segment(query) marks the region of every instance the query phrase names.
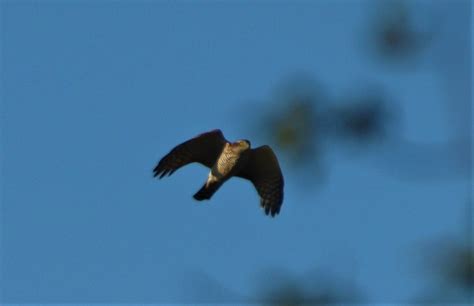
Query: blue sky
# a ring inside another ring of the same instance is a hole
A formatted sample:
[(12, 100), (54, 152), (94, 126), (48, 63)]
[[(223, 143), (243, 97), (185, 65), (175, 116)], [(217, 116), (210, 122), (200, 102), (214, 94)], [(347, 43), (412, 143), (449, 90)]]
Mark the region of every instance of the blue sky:
[[(191, 197), (207, 177), (207, 169), (193, 164), (160, 181), (152, 179), (151, 171), (157, 161), (177, 144), (204, 131), (220, 127), (228, 139), (250, 138), (255, 146), (269, 141), (243, 134), (252, 128), (255, 114), (242, 112), (243, 104), (268, 102), (278, 84), (290, 75), (301, 71), (315, 76), (337, 98), (368, 83), (382, 84), (402, 109), (401, 137), (414, 142), (444, 142), (469, 129), (470, 49), (469, 29), (471, 8), (468, 2), (428, 4), (421, 2), (413, 4), (422, 20), (432, 12), (444, 21), (441, 32), (423, 59), (407, 67), (393, 68), (372, 60), (362, 46), (374, 2), (361, 1), (269, 2), (207, 1), (199, 5), (186, 1), (85, 1), (59, 2), (1, 1), (1, 6), (2, 220), (2, 300), (9, 303), (86, 302), (136, 303), (241, 302), (259, 297), (262, 278), (268, 287), (281, 281), (269, 271), (283, 270), (303, 280), (312, 272), (342, 278), (374, 302), (408, 301), (424, 292), (431, 281), (418, 266), (431, 255), (418, 253), (420, 243), (446, 237), (465, 238), (466, 203), (472, 191), (467, 172), (453, 178), (405, 179), (390, 174), (391, 154), (376, 151), (366, 155), (332, 154), (328, 182), (308, 189), (301, 176), (282, 158), (286, 181), (285, 200), (280, 216), (271, 220), (259, 209), (257, 195), (248, 181), (231, 180), (207, 203), (196, 203)], [(448, 99), (459, 101), (451, 112), (445, 111)], [(451, 166), (450, 160), (432, 164), (433, 169)]]

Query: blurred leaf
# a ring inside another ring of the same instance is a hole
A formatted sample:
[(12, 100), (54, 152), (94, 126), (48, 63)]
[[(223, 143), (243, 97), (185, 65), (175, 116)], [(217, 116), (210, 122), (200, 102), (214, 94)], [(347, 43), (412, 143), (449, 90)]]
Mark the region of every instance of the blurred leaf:
[(322, 93), (320, 86), (311, 78), (305, 75), (298, 75), (288, 79), (281, 83), (277, 89), (269, 108), (264, 111), (261, 129), (267, 137), (295, 166), (306, 165), (309, 163), (319, 164), (321, 145), (321, 131), (318, 122), (319, 110), (327, 104), (326, 99)]
[(462, 303), (460, 302), (472, 301), (474, 289), (474, 247), (469, 244), (462, 244), (449, 237), (442, 240), (436, 240), (421, 249), (421, 253), (424, 265), (431, 284), (424, 294), (418, 299), (423, 300), (448, 301)]
[(446, 246), (440, 245), (443, 249), (439, 251), (435, 259), (439, 270), (440, 276), (454, 286), (468, 290), (474, 290), (474, 249), (466, 247), (451, 245)]
[(363, 299), (359, 291), (345, 281), (340, 279), (334, 279), (334, 276), (313, 272), (306, 276), (298, 279), (286, 271), (280, 270), (274, 270), (261, 278), (260, 291), (261, 300), (263, 300), (265, 305), (280, 306), (324, 305), (334, 305), (342, 303), (350, 303), (361, 302)]
[(373, 45), (378, 54), (385, 59), (408, 59), (418, 55), (421, 50), (426, 46), (431, 39), (432, 34), (425, 29), (420, 29), (415, 26), (414, 17), (406, 1), (382, 1), (377, 3), (378, 5), (374, 19), (371, 28), (372, 33)]
[(335, 109), (331, 115), (333, 119), (334, 125), (333, 124), (335, 134), (345, 140), (351, 141), (355, 144), (366, 144), (371, 142), (383, 140), (384, 137), (388, 136), (389, 128), (394, 122), (394, 113), (387, 108), (384, 97), (374, 91), (369, 91), (370, 93), (358, 96), (356, 95), (348, 97), (346, 103), (337, 109)]

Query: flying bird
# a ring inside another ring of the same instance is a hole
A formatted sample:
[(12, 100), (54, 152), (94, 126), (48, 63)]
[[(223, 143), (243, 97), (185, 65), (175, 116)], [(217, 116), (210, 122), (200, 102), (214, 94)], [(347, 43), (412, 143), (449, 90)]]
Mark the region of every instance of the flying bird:
[(154, 177), (162, 178), (166, 175), (170, 175), (180, 168), (188, 164), (196, 162), (210, 168), (208, 178), (200, 190), (195, 193), (193, 197), (198, 201), (209, 200), (218, 189), (229, 179), (233, 177), (239, 177), (251, 181), (255, 187), (260, 197), (260, 205), (266, 214), (273, 217), (279, 213), (283, 200), (284, 179), (276, 156), (273, 151), (268, 145), (252, 148), (249, 140), (239, 140), (235, 142), (230, 142), (225, 139), (221, 130), (213, 130), (197, 136), (178, 145), (160, 160), (154, 169)]

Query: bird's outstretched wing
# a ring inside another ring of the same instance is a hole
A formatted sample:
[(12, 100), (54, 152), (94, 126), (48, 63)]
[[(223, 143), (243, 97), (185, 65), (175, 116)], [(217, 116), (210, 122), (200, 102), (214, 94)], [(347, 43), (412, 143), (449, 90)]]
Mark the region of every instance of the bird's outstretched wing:
[(161, 159), (153, 171), (155, 177), (159, 175), (159, 179), (166, 175), (170, 175), (183, 166), (193, 162), (197, 162), (211, 168), (221, 153), (226, 142), (221, 130), (212, 130), (212, 131), (201, 134), (175, 147), (165, 156)]
[(284, 179), (276, 156), (273, 151), (269, 146), (265, 145), (251, 150), (249, 160), (247, 164), (236, 176), (250, 180), (255, 187), (260, 197), (260, 204), (267, 215), (269, 214), (273, 217), (279, 213), (283, 200)]

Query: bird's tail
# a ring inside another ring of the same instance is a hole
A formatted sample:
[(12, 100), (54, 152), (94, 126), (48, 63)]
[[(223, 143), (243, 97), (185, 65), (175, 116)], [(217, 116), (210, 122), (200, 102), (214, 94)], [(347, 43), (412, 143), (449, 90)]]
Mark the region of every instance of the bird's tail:
[(206, 200), (210, 199), (213, 195), (219, 188), (222, 184), (223, 183), (217, 182), (206, 182), (203, 186), (198, 192), (194, 194), (193, 198), (199, 201)]

